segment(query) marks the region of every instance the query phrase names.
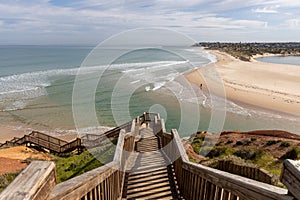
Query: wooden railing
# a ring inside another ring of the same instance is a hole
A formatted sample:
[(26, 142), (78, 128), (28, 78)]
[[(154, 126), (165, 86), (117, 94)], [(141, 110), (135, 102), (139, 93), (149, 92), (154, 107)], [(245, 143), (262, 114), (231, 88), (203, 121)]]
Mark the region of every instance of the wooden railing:
[(285, 160), (284, 162), (284, 166), (281, 175), (281, 181), (288, 189), (289, 193), (293, 195), (296, 199), (300, 199), (300, 161), (289, 160)]
[(93, 147), (100, 146), (98, 145), (103, 145), (103, 142), (111, 142), (107, 139), (112, 138), (117, 138), (119, 135), (121, 129), (125, 130), (125, 132), (129, 132), (132, 130), (130, 130), (132, 126), (132, 122), (128, 122), (110, 130), (100, 134), (84, 134), (84, 135), (80, 137), (82, 144), (83, 145), (90, 148)]
[(171, 134), (161, 131), (159, 135), (161, 139), (164, 151), (171, 161), (174, 166), (176, 178), (180, 193), (182, 198), (191, 200), (196, 199), (221, 199), (225, 200), (234, 199), (251, 199), (255, 200), (260, 199), (287, 200), (294, 199), (294, 196), (288, 194), (288, 190), (280, 188), (253, 180), (204, 166), (190, 162), (184, 149), (179, 136), (177, 130), (173, 129)]
[(113, 200), (121, 198), (123, 186), (125, 175), (125, 168), (127, 163), (127, 159), (129, 155), (134, 149), (134, 137), (129, 133), (125, 134), (125, 131), (121, 131), (119, 135), (118, 142), (113, 161), (103, 166), (76, 177), (67, 181), (61, 183), (55, 186), (49, 198), (53, 200), (63, 199), (67, 200), (72, 199), (102, 199)]
[(14, 138), (10, 141), (8, 141), (0, 146), (7, 146), (7, 147), (25, 144), (33, 144), (38, 146), (49, 150), (54, 152), (61, 153), (71, 151), (77, 148), (82, 148), (81, 144), (81, 140), (78, 138), (70, 142), (65, 141), (60, 139), (40, 132), (34, 131), (32, 131), (29, 135), (25, 135), (21, 138)]
[(14, 180), (5, 190), (0, 193), (0, 199), (3, 200), (42, 200), (49, 199), (49, 195), (50, 195), (49, 191), (51, 191), (55, 185), (56, 181), (56, 174), (55, 165), (53, 162), (45, 161), (33, 161), (30, 165), (19, 174)]
[(36, 131), (32, 131), (29, 135), (25, 135), (21, 138), (13, 138), (12, 140), (0, 145), (0, 147), (10, 147), (18, 145), (27, 144), (33, 144), (57, 153), (64, 153), (72, 151), (76, 149), (80, 150), (83, 148), (87, 147), (89, 148), (101, 145), (103, 145), (103, 142), (110, 142), (109, 138), (117, 138), (121, 129), (123, 129), (127, 132), (131, 132), (132, 122), (128, 122), (120, 126), (101, 134), (87, 134), (81, 137), (82, 138), (77, 138), (70, 142), (68, 142), (52, 136)]
[(68, 142), (58, 138), (39, 132), (35, 131), (31, 131), (33, 132), (30, 135), (30, 136), (38, 138), (42, 140), (47, 141), (51, 143), (56, 144), (60, 146), (62, 146), (68, 143)]
[(217, 169), (234, 174), (238, 175), (265, 183), (274, 185), (278, 184), (279, 179), (278, 178), (276, 175), (272, 174), (265, 170), (261, 168), (254, 166), (248, 166), (244, 164), (238, 164), (231, 160), (219, 160), (218, 162)]

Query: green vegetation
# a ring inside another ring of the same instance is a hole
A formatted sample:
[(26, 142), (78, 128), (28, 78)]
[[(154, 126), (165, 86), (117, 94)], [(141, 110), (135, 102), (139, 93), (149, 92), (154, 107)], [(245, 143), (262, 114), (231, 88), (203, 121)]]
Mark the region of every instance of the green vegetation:
[(225, 143), (228, 144), (232, 144), (233, 142), (233, 140), (229, 140)]
[(226, 146), (222, 146), (220, 147), (216, 147), (211, 150), (207, 155), (207, 157), (212, 158), (218, 157), (221, 158), (225, 157), (232, 154), (233, 153), (232, 149)]
[(276, 144), (282, 141), (280, 140), (270, 140), (266, 142), (266, 145), (269, 146)]
[(53, 160), (56, 163), (57, 177), (58, 182), (62, 182), (79, 175), (91, 170), (99, 167), (111, 161), (112, 161), (114, 155), (115, 149), (115, 145), (112, 145), (108, 147), (103, 149), (104, 148), (96, 148), (88, 151), (86, 150), (80, 154), (78, 155), (71, 155), (63, 157), (55, 156)]
[[(100, 146), (95, 148), (83, 151), (80, 155), (75, 155), (71, 153), (67, 154), (55, 155), (48, 155), (53, 158), (51, 160), (55, 162), (56, 166), (57, 180), (58, 183), (65, 181), (74, 177), (101, 166), (112, 161), (114, 156), (116, 146), (109, 143), (110, 144)], [(12, 182), (15, 177), (21, 172), (17, 170), (17, 172), (0, 175), (0, 192), (8, 185)], [(25, 163), (29, 163), (34, 160), (40, 160), (42, 159), (31, 158), (31, 157), (24, 160)], [(117, 139), (112, 139), (111, 142), (116, 145)]]
[(281, 143), (280, 146), (281, 147), (288, 147), (292, 145), (288, 142), (285, 142), (285, 141)]
[[(206, 136), (206, 140), (204, 143), (205, 133), (201, 133), (201, 134), (196, 136), (193, 140), (191, 144), (191, 145), (196, 153), (198, 154), (207, 155), (207, 157), (211, 158), (218, 157), (224, 157), (229, 155), (233, 153), (231, 148), (227, 147), (226, 144), (234, 142), (232, 141), (227, 141), (224, 145), (224, 142), (222, 141), (218, 142), (215, 147), (208, 136), (207, 138)], [(201, 153), (200, 151), (201, 149)]]
[[(255, 166), (255, 165), (243, 159), (241, 159), (241, 158), (234, 155), (229, 155), (222, 158), (222, 159), (227, 161), (231, 161), (236, 164), (247, 166)], [(213, 168), (218, 168), (218, 163), (219, 159), (215, 159), (208, 165)]]
[(241, 141), (237, 141), (236, 144), (237, 146), (246, 145), (250, 145), (252, 142), (252, 140), (245, 140)]
[(199, 154), (200, 153), (200, 149), (204, 139), (204, 137), (200, 136), (202, 137), (195, 137), (191, 145), (196, 153)]
[(0, 192), (2, 192), (4, 188), (8, 186), (13, 180), (20, 172), (21, 171), (15, 171), (17, 172), (9, 173), (8, 173), (0, 175)]
[(213, 43), (205, 42), (201, 42), (194, 45), (192, 46), (200, 46), (213, 50), (219, 50), (227, 53), (241, 60), (246, 61), (250, 61), (250, 60), (253, 55), (257, 55), (259, 54), (261, 55), (265, 53), (277, 54), (286, 55), (299, 55), (300, 53), (300, 43), (291, 43), (293, 42), (287, 43), (229, 43), (211, 42)]
[(283, 159), (289, 159), (296, 160), (298, 157), (299, 151), (295, 148), (293, 148), (289, 151), (285, 153), (287, 154), (285, 154), (280, 158)]
[(239, 149), (241, 150), (237, 150), (232, 154), (234, 155), (241, 158), (245, 160), (259, 160), (262, 156), (264, 153), (265, 152), (261, 149), (257, 150), (251, 149)]
[[(283, 141), (279, 139), (270, 139), (265, 141), (259, 140), (255, 137), (244, 138), (237, 140), (230, 138), (219, 139), (219, 141), (212, 149), (212, 144), (209, 140), (204, 142), (205, 133), (197, 133), (193, 139), (191, 145), (194, 149), (195, 152), (199, 154), (201, 150), (201, 155), (206, 155), (206, 159), (201, 162), (202, 164), (217, 168), (218, 160), (222, 159), (226, 159), (226, 160), (230, 158), (236, 160), (243, 165), (249, 165), (258, 167), (264, 169), (273, 174), (279, 177), (281, 173), (283, 160), (286, 159), (299, 159), (299, 150), (298, 146), (291, 141)], [(288, 149), (289, 146), (294, 146), (294, 148)]]

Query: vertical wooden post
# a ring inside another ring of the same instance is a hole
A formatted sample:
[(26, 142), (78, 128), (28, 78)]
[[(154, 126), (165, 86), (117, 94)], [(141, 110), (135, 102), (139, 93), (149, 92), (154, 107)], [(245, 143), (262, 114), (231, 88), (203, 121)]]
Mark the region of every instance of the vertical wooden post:
[(287, 188), (290, 194), (297, 198), (295, 199), (300, 199), (300, 160), (296, 161), (292, 160), (285, 160), (283, 165), (283, 169), (281, 175), (281, 181)]

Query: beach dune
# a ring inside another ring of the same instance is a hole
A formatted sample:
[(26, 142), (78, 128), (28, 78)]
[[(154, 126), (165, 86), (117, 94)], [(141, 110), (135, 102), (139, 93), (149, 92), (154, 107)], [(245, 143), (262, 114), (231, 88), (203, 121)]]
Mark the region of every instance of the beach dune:
[(224, 85), (226, 98), (238, 104), (245, 104), (292, 115), (300, 116), (300, 66), (265, 63), (253, 59), (249, 62), (242, 61), (231, 56), (226, 53), (214, 50), (209, 52), (216, 56), (218, 61), (215, 63), (198, 69), (186, 75), (187, 79), (191, 82), (198, 85), (202, 84), (202, 88), (205, 89), (210, 88), (209, 92), (216, 93), (210, 84), (214, 84), (214, 79), (217, 80), (217, 77), (210, 71), (216, 71), (219, 75)]

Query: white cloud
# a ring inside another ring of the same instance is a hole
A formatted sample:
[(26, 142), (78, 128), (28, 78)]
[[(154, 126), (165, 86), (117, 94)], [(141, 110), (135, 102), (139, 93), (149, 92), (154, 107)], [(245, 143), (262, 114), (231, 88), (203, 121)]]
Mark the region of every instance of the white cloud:
[[(227, 0), (223, 1), (217, 0), (155, 0), (151, 1), (141, 0), (78, 0), (66, 5), (60, 5), (60, 0), (55, 3), (45, 0), (9, 1), (4, 2), (0, 0), (0, 17), (2, 22), (0, 32), (0, 43), (8, 40), (4, 37), (11, 38), (13, 34), (21, 40), (24, 34), (39, 34), (40, 40), (50, 38), (59, 40), (63, 39), (72, 43), (72, 40), (77, 43), (79, 37), (83, 39), (87, 37), (95, 41), (99, 41), (99, 36), (103, 39), (111, 34), (130, 28), (151, 27), (159, 27), (168, 28), (195, 35), (203, 35), (207, 30), (231, 33), (233, 40), (238, 33), (257, 33), (250, 36), (254, 37), (259, 37), (260, 31), (263, 30), (265, 35), (260, 36), (268, 39), (267, 31), (280, 26), (285, 23), (287, 28), (293, 30), (300, 24), (297, 20), (300, 16), (295, 12), (295, 8), (289, 9), (286, 6), (290, 4), (300, 6), (299, 1), (281, 0), (251, 0), (247, 1), (235, 0)], [(268, 15), (267, 18), (258, 18), (255, 13), (274, 13), (274, 15)], [(221, 40), (220, 35), (211, 33), (210, 38), (215, 34), (217, 40)], [(289, 15), (276, 15), (279, 13), (289, 13)], [(270, 30), (269, 35), (273, 34)]]
[(278, 12), (277, 8), (281, 7), (278, 5), (276, 6), (274, 6), (259, 8), (251, 10), (256, 13), (268, 13), (266, 14), (271, 13), (278, 13)]

